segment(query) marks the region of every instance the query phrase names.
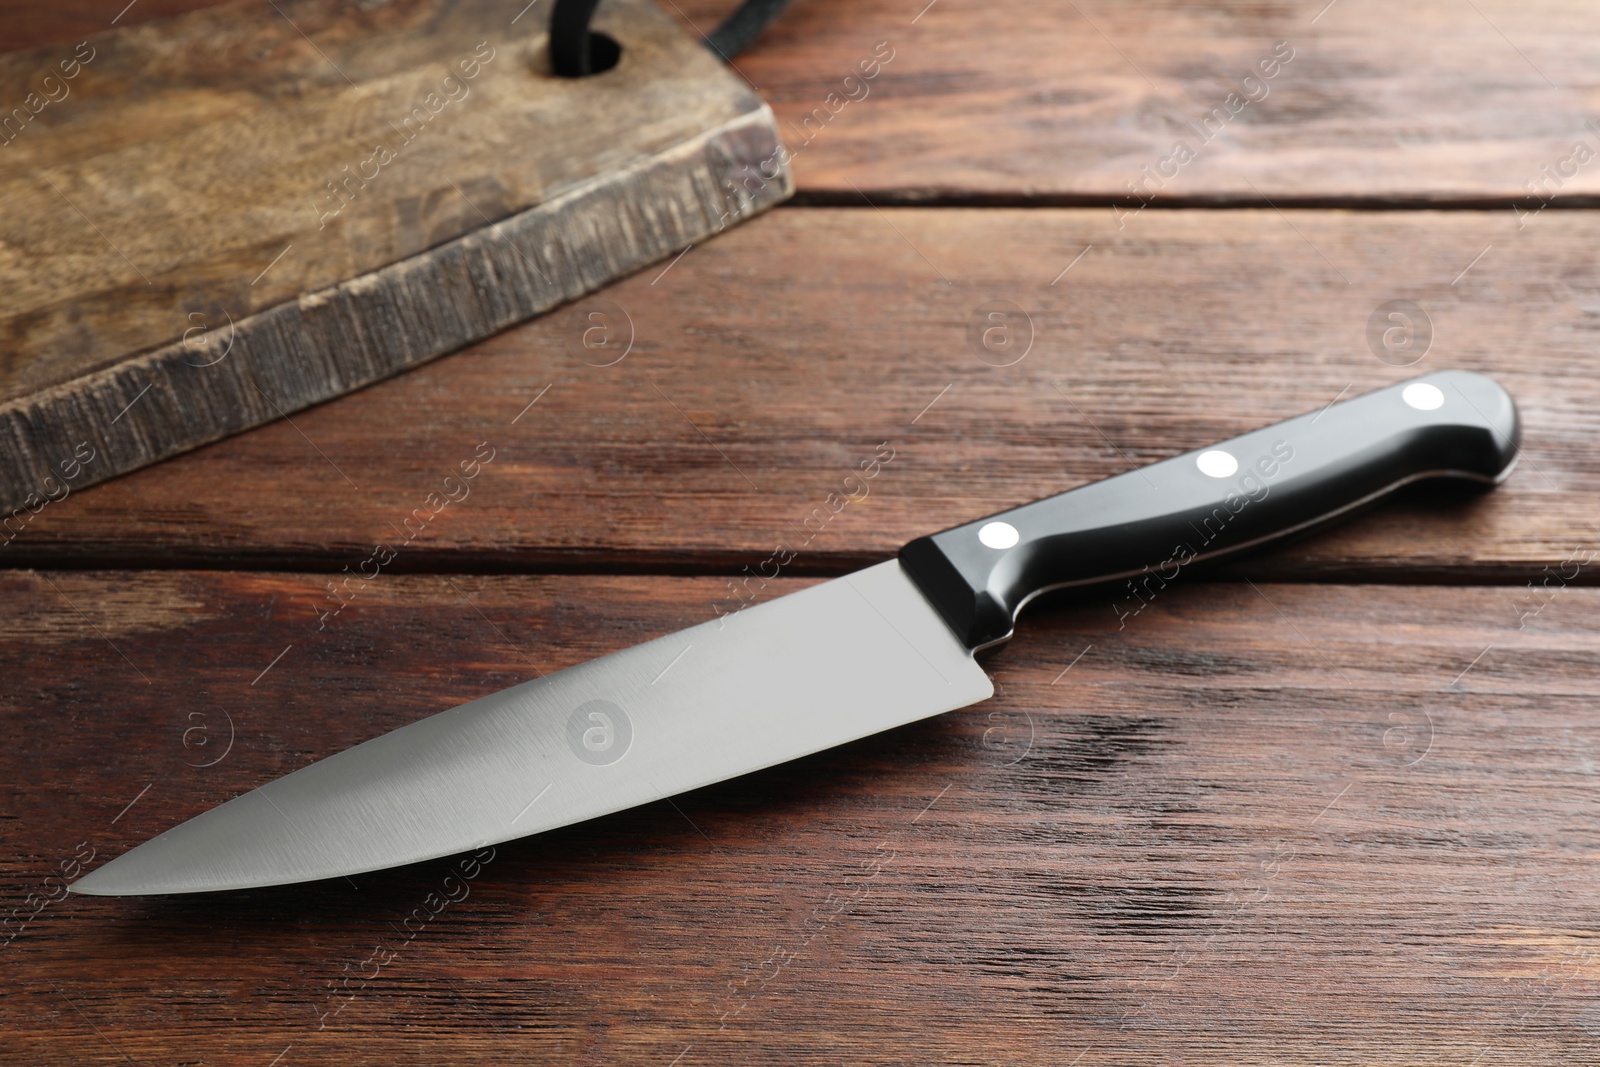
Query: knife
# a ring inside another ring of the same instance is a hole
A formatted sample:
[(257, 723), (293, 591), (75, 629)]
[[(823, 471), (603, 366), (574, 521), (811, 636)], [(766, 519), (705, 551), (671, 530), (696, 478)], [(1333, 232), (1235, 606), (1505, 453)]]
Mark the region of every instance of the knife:
[(912, 541), (891, 560), (511, 688), (404, 726), (256, 788), (168, 830), (75, 881), (72, 891), (96, 895), (171, 894), (262, 887), (349, 875), (457, 854), (674, 795), (988, 699), (994, 690), (975, 653), (1010, 638), (1018, 611), (1042, 591), (1130, 578), (1134, 588), (1173, 581), (1186, 566), (1312, 526), (1422, 478), (1447, 477), (1497, 485), (1514, 467), (1521, 427), (1513, 400), (1496, 382), (1479, 374), (1448, 370), (1404, 382), (1260, 430)]

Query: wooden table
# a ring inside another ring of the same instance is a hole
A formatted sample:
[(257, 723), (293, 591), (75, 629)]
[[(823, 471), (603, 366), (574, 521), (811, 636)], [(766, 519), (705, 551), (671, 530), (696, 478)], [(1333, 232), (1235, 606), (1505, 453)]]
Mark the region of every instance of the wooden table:
[[(9, 1064), (861, 1063), (866, 1064), (1599, 1064), (1600, 591), (1594, 590), (1600, 462), (1592, 356), (1600, 315), (1597, 23), (1578, 1), (1242, 4), (798, 2), (736, 66), (773, 103), (796, 155), (797, 201), (576, 305), (394, 380), (47, 506), (0, 553), (0, 918), (0, 1059)], [(890, 556), (904, 539), (1444, 366), (1494, 373), (1521, 403), (1526, 447), (1513, 479), (1489, 496), (1423, 488), (1339, 528), (1176, 583), (1123, 625), (1103, 595), (1041, 604), (985, 663), (999, 691), (991, 702), (756, 775), (470, 857), (290, 889), (167, 899), (61, 898), (61, 877), (305, 763), (442, 708), (701, 620), (882, 441), (895, 451), (868, 497), (831, 519), (763, 596)], [(461, 460), (491, 449), (481, 477), (326, 624), (327, 584), (367, 557)], [(120, 2), (5, 3), (5, 48), (67, 43), (106, 27)], [(627, 311), (636, 335), (628, 359), (599, 369), (573, 355), (574, 316), (601, 299)], [(993, 300), (1013, 306), (1026, 357), (1006, 367), (969, 337), (975, 315)], [(893, 52), (869, 94), (833, 111), (823, 103), (874, 50)], [(1412, 348), (1384, 347), (1389, 301), (1414, 304)], [(452, 873), (469, 874), (469, 896), (406, 924)], [(119, 25), (198, 5), (142, 0)], [(725, 6), (706, 0), (677, 11), (704, 26)]]

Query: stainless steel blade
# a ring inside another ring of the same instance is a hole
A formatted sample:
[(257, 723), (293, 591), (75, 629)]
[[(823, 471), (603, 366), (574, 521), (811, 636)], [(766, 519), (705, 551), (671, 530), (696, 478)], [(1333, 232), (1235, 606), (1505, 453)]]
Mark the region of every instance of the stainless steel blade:
[(266, 886), (347, 875), (445, 856), (599, 816), (773, 765), (992, 696), (990, 680), (904, 573), (891, 561), (509, 689), (410, 724), (273, 781), (171, 829), (76, 881), (73, 891), (101, 895), (182, 893)]

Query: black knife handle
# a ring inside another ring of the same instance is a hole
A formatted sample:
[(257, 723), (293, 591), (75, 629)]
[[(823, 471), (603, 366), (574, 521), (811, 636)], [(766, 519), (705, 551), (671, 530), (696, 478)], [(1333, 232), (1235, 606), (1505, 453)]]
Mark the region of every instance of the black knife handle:
[(1521, 432), (1514, 400), (1492, 379), (1465, 371), (1444, 371), (1381, 389), (1275, 425), (910, 542), (898, 554), (903, 567), (969, 648), (981, 648), (1009, 638), (1018, 612), (1033, 597), (1048, 590), (1146, 574), (1165, 585), (1185, 565), (1295, 532), (1368, 502), (1413, 480), (1452, 476), (1495, 485), (1511, 472)]

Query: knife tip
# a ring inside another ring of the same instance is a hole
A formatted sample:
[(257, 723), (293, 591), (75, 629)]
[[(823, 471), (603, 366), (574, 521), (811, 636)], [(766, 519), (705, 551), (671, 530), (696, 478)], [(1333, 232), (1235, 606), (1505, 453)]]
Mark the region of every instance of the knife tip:
[[(121, 863), (125, 856), (112, 859), (68, 884), (67, 888), (70, 893), (86, 896), (122, 896), (147, 895), (166, 891), (152, 886), (148, 878), (141, 878), (136, 864), (132, 867)], [(119, 863), (123, 869), (118, 870)]]
[(66, 886), (70, 893), (88, 896), (102, 896), (125, 895), (131, 891), (111, 884), (110, 880), (102, 876), (102, 868), (82, 876)]

